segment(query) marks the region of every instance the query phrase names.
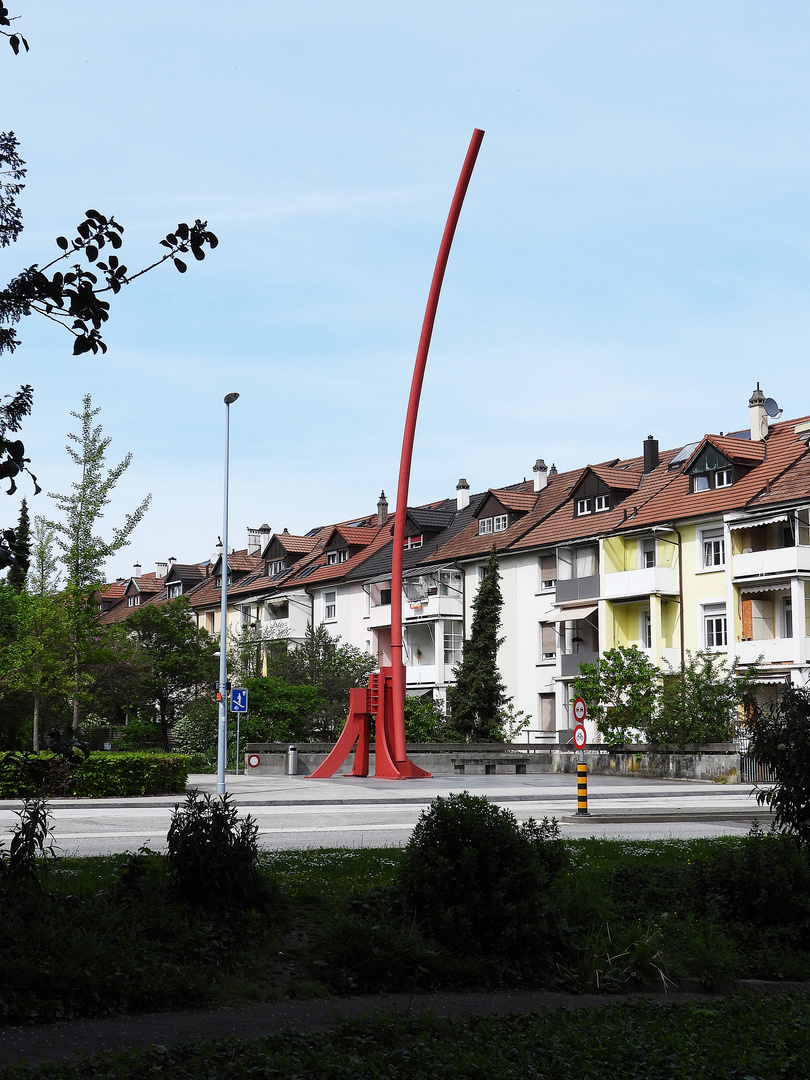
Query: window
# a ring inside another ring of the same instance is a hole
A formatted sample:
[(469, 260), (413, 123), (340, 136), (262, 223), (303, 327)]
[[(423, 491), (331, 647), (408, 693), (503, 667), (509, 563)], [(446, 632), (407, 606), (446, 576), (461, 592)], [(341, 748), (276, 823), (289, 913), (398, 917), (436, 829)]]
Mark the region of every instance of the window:
[(547, 555), (541, 555), (539, 559), (541, 589), (547, 590), (556, 588), (557, 571), (557, 563), (556, 554), (551, 554)]
[(707, 445), (695, 460), (690, 468), (691, 480), (691, 491), (700, 492), (731, 486), (733, 482), (733, 471), (731, 463), (728, 458), (712, 445)]
[(706, 605), (703, 610), (705, 647), (709, 649), (726, 647), (727, 643), (727, 622), (725, 604), (716, 604), (714, 605)]
[(546, 623), (540, 623), (541, 652), (541, 661), (555, 660), (557, 651), (557, 633), (554, 624)]
[(135, 605), (136, 596), (131, 596), (129, 597), (128, 598), (128, 606), (131, 607)]
[(700, 475), (693, 477), (693, 492), (700, 492), (709, 490), (709, 477), (705, 475)]
[(285, 561), (283, 558), (267, 562), (267, 576), (272, 577), (281, 572), (285, 567)]
[(327, 557), (326, 561), (327, 565), (334, 565), (348, 561), (349, 555), (348, 547), (343, 549), (331, 550), (327, 552)]
[(598, 549), (594, 546), (583, 546), (576, 549), (574, 555), (574, 577), (579, 578), (592, 577), (598, 575)]
[(423, 543), (423, 537), (422, 533), (417, 535), (407, 536), (404, 541), (403, 546), (403, 550), (408, 550), (422, 547)]
[(324, 621), (334, 621), (336, 618), (336, 591), (329, 591), (324, 593)]
[(483, 518), (479, 520), (479, 535), (486, 535), (492, 533), (493, 529), (493, 519), (491, 518)]
[(169, 600), (179, 597), (182, 593), (182, 582), (173, 582), (168, 585), (167, 590), (167, 595)]
[(610, 506), (610, 496), (606, 494), (595, 496), (595, 512), (601, 512), (609, 510)]
[(784, 637), (789, 638), (793, 637), (792, 601), (790, 597), (784, 597), (782, 607)]
[(457, 596), (461, 594), (462, 586), (462, 580), (460, 572), (453, 570), (442, 570), (439, 574), (439, 596)]
[(718, 471), (715, 475), (715, 487), (718, 488), (729, 486), (732, 484), (732, 468), (726, 468)]
[(555, 713), (555, 694), (541, 693), (539, 697), (540, 729), (542, 733), (554, 733), (556, 730)]
[(486, 574), (486, 565), (480, 565), (476, 567), (477, 577), (477, 583), (479, 587), (484, 578)]
[(707, 530), (702, 533), (703, 557), (703, 568), (719, 567), (725, 565), (725, 550), (723, 528)]
[(642, 540), (642, 568), (652, 568), (656, 566), (656, 542), (654, 538)]
[(271, 620), (287, 619), (289, 616), (289, 599), (274, 599), (267, 602), (267, 614)]
[(493, 518), (493, 531), (496, 532), (505, 531), (508, 526), (508, 515), (504, 514), (502, 515), (498, 515)]
[(586, 515), (591, 513), (591, 499), (581, 499), (577, 501), (577, 508), (576, 512), (578, 516)]
[(463, 640), (463, 634), (462, 623), (459, 621), (446, 621), (444, 624), (444, 664), (455, 665), (460, 663), (462, 658)]
[(652, 649), (651, 615), (648, 610), (642, 610), (640, 620), (640, 637), (642, 648)]

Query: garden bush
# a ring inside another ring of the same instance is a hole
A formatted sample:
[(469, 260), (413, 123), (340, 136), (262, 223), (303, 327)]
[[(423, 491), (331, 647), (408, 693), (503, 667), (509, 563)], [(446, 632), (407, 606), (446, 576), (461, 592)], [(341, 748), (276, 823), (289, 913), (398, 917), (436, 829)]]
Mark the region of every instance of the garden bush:
[(245, 910), (265, 908), (269, 900), (268, 887), (258, 870), (258, 826), (250, 815), (240, 819), (229, 795), (213, 798), (191, 790), (183, 806), (175, 806), (167, 838), (168, 848), (167, 860), (169, 872), (179, 898), (185, 902), (206, 910)]
[(35, 795), (55, 796), (115, 797), (178, 794), (185, 791), (188, 773), (188, 759), (180, 755), (145, 753), (122, 753), (94, 752), (77, 764), (71, 764), (49, 750), (35, 754), (0, 753), (0, 798), (26, 798)]
[(454, 948), (482, 953), (531, 953), (531, 936), (545, 930), (546, 894), (549, 885), (564, 863), (565, 850), (556, 821), (545, 819), (539, 824), (531, 819), (520, 826), (512, 813), (481, 797), (464, 793), (436, 798), (422, 814), (405, 849), (400, 879), (406, 901), (420, 924), (434, 939)]

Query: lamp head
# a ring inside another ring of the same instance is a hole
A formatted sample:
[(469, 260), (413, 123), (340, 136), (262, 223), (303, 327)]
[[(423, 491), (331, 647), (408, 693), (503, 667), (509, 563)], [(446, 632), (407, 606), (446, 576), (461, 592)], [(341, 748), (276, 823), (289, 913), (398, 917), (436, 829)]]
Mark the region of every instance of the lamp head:
[(229, 405), (234, 402), (240, 397), (239, 393), (228, 393), (224, 398), (224, 404)]

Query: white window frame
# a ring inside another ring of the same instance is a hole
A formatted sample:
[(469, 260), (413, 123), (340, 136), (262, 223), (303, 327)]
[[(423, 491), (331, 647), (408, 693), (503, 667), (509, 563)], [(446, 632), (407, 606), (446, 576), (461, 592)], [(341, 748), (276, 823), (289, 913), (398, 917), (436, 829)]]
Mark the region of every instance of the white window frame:
[(714, 571), (726, 566), (725, 537), (723, 528), (712, 527), (701, 531), (701, 566), (703, 570)]
[(462, 658), (464, 634), (462, 621), (445, 621), (444, 626), (443, 656), (445, 665), (456, 666), (461, 662)]
[(653, 537), (640, 540), (640, 561), (642, 569), (648, 569), (656, 567), (657, 563), (657, 540)]
[[(557, 652), (557, 632), (554, 623), (539, 622), (540, 646), (540, 658), (541, 662), (550, 662), (556, 660)], [(554, 651), (545, 651), (545, 645), (544, 638), (549, 636), (547, 632), (549, 629), (553, 632), (554, 638)]]
[(725, 603), (712, 603), (702, 605), (703, 641), (707, 651), (719, 651), (727, 648), (728, 642), (727, 612)]
[(579, 499), (577, 502), (577, 507), (576, 516), (584, 516), (589, 514), (592, 512), (590, 499)]
[(711, 486), (708, 474), (696, 474), (693, 478), (693, 492), (698, 493), (711, 490)]
[(349, 555), (348, 548), (344, 548), (340, 549), (334, 549), (327, 551), (326, 565), (336, 565), (348, 561)]
[(180, 597), (182, 594), (182, 582), (172, 582), (167, 587), (167, 598), (170, 600)]
[(715, 483), (715, 488), (721, 488), (731, 486), (733, 482), (733, 471), (731, 467), (718, 470), (714, 475)]
[(647, 649), (652, 649), (652, 634), (651, 611), (645, 608), (640, 610), (639, 617), (639, 637), (642, 648)]
[(493, 516), (493, 532), (499, 532), (506, 531), (508, 527), (508, 514), (504, 514), (500, 515)]
[(336, 621), (336, 600), (337, 594), (336, 590), (333, 590), (324, 592), (323, 599), (324, 622), (332, 622)]
[(423, 546), (423, 534), (415, 534), (405, 538), (403, 545), (403, 550), (408, 550), (420, 548)]
[(479, 519), (479, 526), (478, 535), (490, 535), (493, 531), (493, 521), (492, 517)]
[(596, 496), (594, 502), (594, 512), (604, 512), (610, 509), (610, 494), (602, 494)]

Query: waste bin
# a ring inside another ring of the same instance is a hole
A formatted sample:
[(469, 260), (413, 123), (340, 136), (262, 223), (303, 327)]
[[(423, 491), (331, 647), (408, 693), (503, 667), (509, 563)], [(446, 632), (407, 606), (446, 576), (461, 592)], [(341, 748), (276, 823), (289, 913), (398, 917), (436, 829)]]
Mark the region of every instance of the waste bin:
[(297, 775), (298, 769), (298, 752), (297, 747), (291, 745), (288, 749), (287, 754), (287, 775)]

